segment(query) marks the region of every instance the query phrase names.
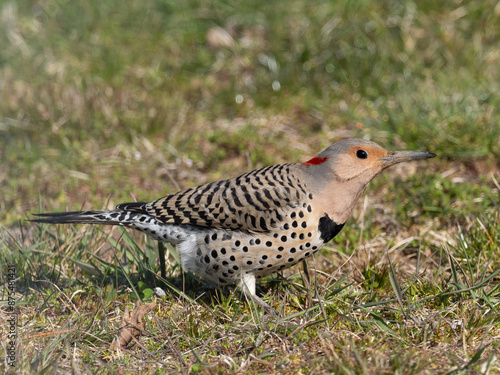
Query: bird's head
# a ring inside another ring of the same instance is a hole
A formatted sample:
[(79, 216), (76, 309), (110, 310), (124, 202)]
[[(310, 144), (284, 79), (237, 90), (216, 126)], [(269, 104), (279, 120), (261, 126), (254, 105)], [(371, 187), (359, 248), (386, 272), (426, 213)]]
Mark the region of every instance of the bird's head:
[(428, 152), (412, 151), (387, 151), (376, 143), (371, 141), (352, 138), (337, 142), (326, 149), (314, 158), (304, 163), (305, 167), (310, 167), (311, 171), (322, 174), (326, 179), (334, 179), (338, 181), (345, 181), (358, 180), (363, 183), (367, 183), (381, 171), (390, 166), (403, 162), (431, 158), (437, 155)]
[(388, 151), (374, 142), (358, 139), (346, 139), (331, 145), (317, 156), (302, 164), (302, 169), (305, 174), (305, 179), (309, 188), (317, 200), (322, 212), (324, 211), (333, 220), (337, 223), (344, 223), (350, 214), (356, 201), (363, 192), (368, 184), (376, 175), (389, 166), (408, 161), (431, 158), (437, 155), (428, 152), (408, 151)]

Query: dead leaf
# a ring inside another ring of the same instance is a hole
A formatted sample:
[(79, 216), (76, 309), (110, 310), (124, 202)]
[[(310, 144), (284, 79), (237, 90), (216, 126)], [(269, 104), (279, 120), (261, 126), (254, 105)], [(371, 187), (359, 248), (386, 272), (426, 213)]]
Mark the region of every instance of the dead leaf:
[(127, 346), (133, 339), (138, 339), (141, 333), (144, 329), (142, 318), (148, 313), (155, 308), (155, 303), (140, 305), (140, 301), (136, 301), (134, 310), (131, 312), (126, 306), (125, 308), (120, 327), (118, 335), (116, 335), (111, 345), (113, 347), (119, 347), (123, 348)]
[(233, 46), (235, 42), (232, 36), (224, 29), (220, 27), (213, 27), (208, 30), (206, 37), (207, 43), (210, 48), (231, 47)]

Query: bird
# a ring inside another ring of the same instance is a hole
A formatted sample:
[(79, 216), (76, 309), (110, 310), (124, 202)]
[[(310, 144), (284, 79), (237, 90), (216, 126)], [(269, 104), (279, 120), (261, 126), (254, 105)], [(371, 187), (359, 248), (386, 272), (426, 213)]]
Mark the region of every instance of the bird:
[(418, 151), (388, 151), (373, 141), (351, 138), (334, 143), (316, 156), (305, 162), (271, 165), (245, 173), (233, 178), (208, 183), (171, 194), (150, 202), (136, 202), (119, 204), (112, 210), (98, 210), (34, 214), (39, 217), (31, 221), (39, 223), (64, 224), (99, 224), (124, 226), (143, 232), (161, 243), (165, 242), (176, 246), (182, 268), (220, 286), (236, 285), (265, 310), (272, 310), (269, 305), (256, 294), (256, 280), (290, 267), (312, 256), (341, 231), (354, 208), (356, 202), (373, 178), (388, 167), (399, 163), (436, 157), (434, 153)]

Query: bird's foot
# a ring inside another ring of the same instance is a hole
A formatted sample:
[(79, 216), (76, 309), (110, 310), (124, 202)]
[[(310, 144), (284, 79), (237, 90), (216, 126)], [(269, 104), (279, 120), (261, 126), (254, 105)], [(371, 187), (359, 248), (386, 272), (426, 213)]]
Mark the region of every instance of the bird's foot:
[(266, 314), (273, 318), (278, 317), (279, 315), (277, 311), (268, 304), (261, 298), (256, 295), (248, 296), (250, 297), (248, 298), (253, 299), (254, 302), (265, 311)]

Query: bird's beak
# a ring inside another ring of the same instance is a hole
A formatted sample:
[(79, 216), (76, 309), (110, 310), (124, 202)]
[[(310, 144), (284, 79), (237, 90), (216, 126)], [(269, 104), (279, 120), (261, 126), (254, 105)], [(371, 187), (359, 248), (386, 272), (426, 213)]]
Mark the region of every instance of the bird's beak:
[(379, 159), (382, 163), (382, 167), (385, 168), (403, 162), (432, 158), (436, 156), (436, 154), (428, 152), (412, 151), (393, 151), (386, 156)]

